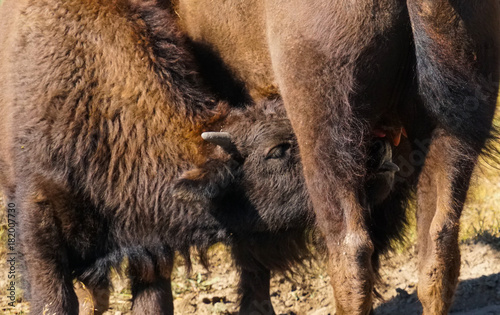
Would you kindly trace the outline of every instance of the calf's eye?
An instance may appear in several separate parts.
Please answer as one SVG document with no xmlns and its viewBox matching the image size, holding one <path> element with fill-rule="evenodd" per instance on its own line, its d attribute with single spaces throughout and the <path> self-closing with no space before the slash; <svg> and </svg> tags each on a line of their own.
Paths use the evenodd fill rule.
<svg viewBox="0 0 500 315">
<path fill-rule="evenodd" d="M 282 143 L 268 150 L 265 159 L 276 159 L 283 158 L 286 154 L 289 148 L 290 148 L 290 144 L 288 143 Z"/>
</svg>

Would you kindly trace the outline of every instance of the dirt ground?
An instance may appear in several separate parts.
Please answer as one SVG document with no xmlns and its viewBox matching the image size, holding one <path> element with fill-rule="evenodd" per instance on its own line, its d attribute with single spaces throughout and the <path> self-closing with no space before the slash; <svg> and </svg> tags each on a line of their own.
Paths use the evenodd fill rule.
<svg viewBox="0 0 500 315">
<path fill-rule="evenodd" d="M 209 273 L 197 264 L 192 275 L 187 281 L 182 267 L 176 270 L 174 290 L 176 294 L 175 307 L 178 314 L 234 314 L 237 310 L 237 297 L 235 293 L 237 275 L 227 258 L 227 254 L 222 248 L 212 252 L 212 266 Z M 451 313 L 463 315 L 500 314 L 500 244 L 471 243 L 462 245 L 462 269 L 459 286 Z M 321 266 L 312 267 L 309 273 L 294 278 L 295 283 L 287 280 L 282 276 L 277 275 L 273 277 L 271 290 L 272 302 L 278 314 L 294 314 L 321 315 L 334 314 L 333 296 L 328 277 Z M 421 307 L 416 296 L 417 279 L 415 250 L 411 249 L 405 253 L 396 254 L 383 262 L 381 273 L 382 282 L 376 287 L 384 300 L 376 300 L 376 314 L 403 314 L 408 315 L 421 314 Z M 130 307 L 126 305 L 119 305 L 122 300 L 116 294 L 113 298 L 113 307 L 117 307 L 107 314 L 127 313 L 119 306 Z"/>
<path fill-rule="evenodd" d="M 174 299 L 176 314 L 235 314 L 237 310 L 237 297 L 236 292 L 237 274 L 231 263 L 227 251 L 221 246 L 216 246 L 211 253 L 211 267 L 208 273 L 200 264 L 195 264 L 193 272 L 187 277 L 181 261 L 176 268 L 173 283 Z M 500 240 L 496 238 L 494 242 L 487 244 L 480 242 L 476 243 L 462 244 L 462 267 L 460 281 L 451 314 L 462 315 L 500 314 Z M 280 275 L 273 276 L 271 292 L 273 306 L 278 314 L 287 314 L 322 315 L 333 314 L 332 290 L 329 284 L 329 278 L 320 263 L 315 265 L 306 274 L 296 275 L 293 283 Z M 376 314 L 403 314 L 408 315 L 421 314 L 421 307 L 416 296 L 417 273 L 414 249 L 410 249 L 383 260 L 381 272 L 382 282 L 376 287 L 384 300 L 376 300 Z M 111 307 L 107 315 L 129 314 L 131 296 L 125 279 L 115 276 L 114 289 L 111 300 Z M 7 308 L 6 294 L 2 291 L 0 314 L 29 314 L 29 303 L 18 303 L 14 309 Z M 0 276 L 2 280 L 2 289 L 5 285 L 5 268 Z M 261 315 L 267 315 L 264 310 Z"/>
</svg>

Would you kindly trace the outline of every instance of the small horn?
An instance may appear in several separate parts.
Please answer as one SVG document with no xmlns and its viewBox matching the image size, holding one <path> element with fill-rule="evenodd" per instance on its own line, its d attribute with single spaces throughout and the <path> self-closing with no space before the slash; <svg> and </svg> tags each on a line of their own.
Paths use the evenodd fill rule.
<svg viewBox="0 0 500 315">
<path fill-rule="evenodd" d="M 384 171 L 399 172 L 400 170 L 400 169 L 396 164 L 391 161 L 385 161 L 387 162 L 383 163 L 379 169 L 379 171 Z"/>
<path fill-rule="evenodd" d="M 230 133 L 224 132 L 203 132 L 201 136 L 205 141 L 215 144 L 221 147 L 225 150 L 228 151 L 235 146 L 232 142 Z"/>
</svg>

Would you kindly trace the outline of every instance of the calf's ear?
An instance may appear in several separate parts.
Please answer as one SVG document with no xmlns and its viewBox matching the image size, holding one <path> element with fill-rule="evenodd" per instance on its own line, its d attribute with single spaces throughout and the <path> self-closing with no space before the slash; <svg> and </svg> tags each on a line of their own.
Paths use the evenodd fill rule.
<svg viewBox="0 0 500 315">
<path fill-rule="evenodd" d="M 222 196 L 234 185 L 240 174 L 242 165 L 232 158 L 226 161 L 218 160 L 210 160 L 198 167 L 183 173 L 181 177 L 175 181 L 173 188 L 173 197 L 184 200 L 199 200 L 214 199 Z"/>
</svg>

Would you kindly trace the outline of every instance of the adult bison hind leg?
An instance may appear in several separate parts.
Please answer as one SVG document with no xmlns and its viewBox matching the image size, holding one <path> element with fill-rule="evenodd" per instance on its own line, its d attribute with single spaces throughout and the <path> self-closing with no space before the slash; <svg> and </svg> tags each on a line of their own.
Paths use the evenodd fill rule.
<svg viewBox="0 0 500 315">
<path fill-rule="evenodd" d="M 458 139 L 448 135 L 442 130 L 436 129 L 427 159 L 418 183 L 417 198 L 418 205 L 417 214 L 417 221 L 419 272 L 418 296 L 423 306 L 424 314 L 447 314 L 457 285 L 460 268 L 460 254 L 458 240 L 460 215 L 462 211 L 473 170 L 477 160 L 477 155 L 466 151 Z"/>
<path fill-rule="evenodd" d="M 334 294 L 336 311 L 337 315 L 358 314 L 372 314 L 373 292 L 376 277 L 373 258 L 375 250 L 374 244 L 367 225 L 368 207 L 364 202 L 362 187 L 363 178 L 350 169 L 342 178 L 338 165 L 333 165 L 324 166 L 318 165 L 314 168 L 319 171 L 309 175 L 309 191 L 314 204 L 317 224 L 323 235 L 328 252 L 328 271 Z M 353 161 L 358 160 L 350 154 L 353 150 L 346 149 L 344 152 L 346 160 Z M 329 160 L 323 156 L 315 160 L 322 161 Z M 337 152 L 329 151 L 329 155 L 334 157 Z M 332 146 L 333 151 L 338 146 Z M 341 159 L 332 159 L 336 162 Z"/>
<path fill-rule="evenodd" d="M 419 92 L 426 109 L 437 123 L 422 173 L 419 179 L 417 220 L 418 236 L 419 278 L 418 294 L 425 315 L 447 314 L 458 282 L 460 263 L 460 255 L 458 243 L 459 220 L 469 186 L 471 176 L 479 155 L 484 149 L 493 132 L 492 123 L 498 92 L 500 49 L 500 3 L 495 0 L 487 0 L 478 2 L 446 0 L 407 0 L 415 43 L 416 66 Z"/>
</svg>

